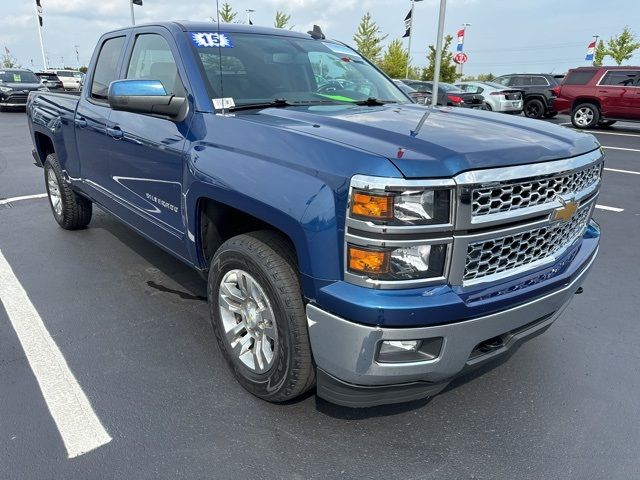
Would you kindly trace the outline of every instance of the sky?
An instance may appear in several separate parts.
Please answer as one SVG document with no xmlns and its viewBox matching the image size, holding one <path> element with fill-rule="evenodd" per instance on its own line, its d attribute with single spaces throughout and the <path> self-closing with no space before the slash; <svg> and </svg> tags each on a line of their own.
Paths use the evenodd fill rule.
<svg viewBox="0 0 640 480">
<path fill-rule="evenodd" d="M 445 33 L 454 36 L 462 23 L 469 23 L 464 49 L 470 59 L 464 67 L 465 76 L 483 73 L 503 74 L 517 72 L 563 73 L 569 68 L 587 65 L 584 59 L 587 46 L 595 33 L 606 39 L 617 34 L 627 25 L 640 29 L 640 0 L 447 0 Z M 314 23 L 320 25 L 327 36 L 353 45 L 353 35 L 362 16 L 368 11 L 387 37 L 386 43 L 404 34 L 403 20 L 410 7 L 410 0 L 230 0 L 241 21 L 246 21 L 246 9 L 255 9 L 252 18 L 253 24 L 271 26 L 277 9 L 292 15 L 295 30 L 308 31 Z M 41 0 L 44 20 L 43 35 L 46 52 L 51 66 L 74 66 L 88 64 L 97 41 L 102 33 L 131 24 L 129 0 Z M 24 67 L 40 69 L 43 63 L 39 42 L 34 0 L 0 0 L 0 54 L 7 47 Z M 142 7 L 135 6 L 136 23 L 166 20 L 193 20 L 206 21 L 215 16 L 216 0 L 145 0 Z M 423 0 L 415 5 L 412 51 L 413 64 L 423 66 L 426 62 L 427 45 L 436 43 L 439 0 Z M 639 50 L 627 64 L 640 64 Z M 77 61 L 75 50 L 77 44 L 79 56 Z"/>
</svg>

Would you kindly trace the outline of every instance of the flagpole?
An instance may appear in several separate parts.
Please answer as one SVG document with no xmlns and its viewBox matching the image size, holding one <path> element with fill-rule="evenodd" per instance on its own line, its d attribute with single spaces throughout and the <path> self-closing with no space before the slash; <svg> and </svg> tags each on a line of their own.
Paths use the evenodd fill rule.
<svg viewBox="0 0 640 480">
<path fill-rule="evenodd" d="M 129 0 L 130 4 L 131 15 L 131 19 L 132 25 L 135 25 L 135 18 L 134 11 L 133 0 Z"/>
<path fill-rule="evenodd" d="M 42 28 L 40 24 L 40 12 L 38 11 L 38 7 L 37 2 L 35 6 L 36 14 L 36 19 L 38 30 L 42 56 L 43 60 L 43 65 L 45 72 L 48 68 L 44 49 L 42 33 L 41 30 Z"/>
<path fill-rule="evenodd" d="M 414 0 L 411 0 L 411 12 L 410 10 L 411 17 L 411 22 L 409 31 L 408 50 L 407 62 L 406 66 L 405 79 L 409 78 L 409 71 L 411 60 L 411 49 L 413 29 L 414 17 L 414 8 L 415 4 Z"/>
<path fill-rule="evenodd" d="M 442 56 L 442 55 L 444 24 L 446 8 L 446 0 L 440 0 L 439 19 L 437 37 L 433 84 L 433 91 L 431 101 L 432 106 L 436 106 L 438 101 L 438 90 Z"/>
</svg>

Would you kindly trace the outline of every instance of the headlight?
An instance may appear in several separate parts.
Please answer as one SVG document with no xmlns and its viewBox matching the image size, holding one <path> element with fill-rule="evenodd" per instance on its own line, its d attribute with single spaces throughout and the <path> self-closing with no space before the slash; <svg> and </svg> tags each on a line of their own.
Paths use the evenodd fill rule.
<svg viewBox="0 0 640 480">
<path fill-rule="evenodd" d="M 386 192 L 353 190 L 350 209 L 350 217 L 357 219 L 367 220 L 386 225 L 420 225 L 447 224 L 450 220 L 451 189 L 431 189 L 429 190 L 412 190 L 392 192 Z"/>
<path fill-rule="evenodd" d="M 0 86 L 0 91 L 6 93 L 11 92 L 13 89 L 10 87 L 4 87 Z"/>
<path fill-rule="evenodd" d="M 444 275 L 447 244 L 442 244 L 411 246 L 391 248 L 366 248 L 349 243 L 347 257 L 348 270 L 352 273 L 359 275 L 364 275 L 375 280 L 387 280 L 391 281 L 436 278 Z"/>
</svg>

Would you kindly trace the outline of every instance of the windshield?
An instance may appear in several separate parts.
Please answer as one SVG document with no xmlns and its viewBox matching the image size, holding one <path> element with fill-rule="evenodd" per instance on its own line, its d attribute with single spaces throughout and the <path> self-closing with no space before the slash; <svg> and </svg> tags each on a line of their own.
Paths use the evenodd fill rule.
<svg viewBox="0 0 640 480">
<path fill-rule="evenodd" d="M 445 83 L 439 83 L 439 87 L 438 85 L 439 90 L 441 90 L 445 92 L 461 92 L 462 90 L 458 87 L 457 86 Z"/>
<path fill-rule="evenodd" d="M 7 83 L 41 83 L 37 76 L 33 73 L 29 71 L 23 71 L 16 70 L 12 71 L 0 71 L 0 81 Z"/>
<path fill-rule="evenodd" d="M 335 42 L 283 36 L 231 33 L 190 32 L 191 40 L 202 66 L 212 99 L 229 98 L 237 106 L 272 102 L 276 99 L 284 99 L 291 103 L 323 103 L 358 102 L 373 98 L 383 102 L 396 102 L 409 103 L 407 97 L 390 81 L 352 49 Z"/>
</svg>

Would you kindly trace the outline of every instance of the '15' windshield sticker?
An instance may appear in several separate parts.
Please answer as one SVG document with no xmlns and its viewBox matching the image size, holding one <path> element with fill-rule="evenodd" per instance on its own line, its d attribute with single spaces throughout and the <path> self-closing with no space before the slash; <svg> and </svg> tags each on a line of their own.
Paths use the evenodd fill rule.
<svg viewBox="0 0 640 480">
<path fill-rule="evenodd" d="M 223 33 L 199 32 L 191 33 L 192 40 L 194 45 L 201 48 L 212 47 L 231 48 L 233 47 L 233 43 L 231 39 L 227 34 Z"/>
<path fill-rule="evenodd" d="M 323 44 L 334 52 L 343 55 L 347 55 L 356 59 L 362 58 L 356 52 L 345 46 L 338 44 L 327 42 L 323 42 Z"/>
</svg>

